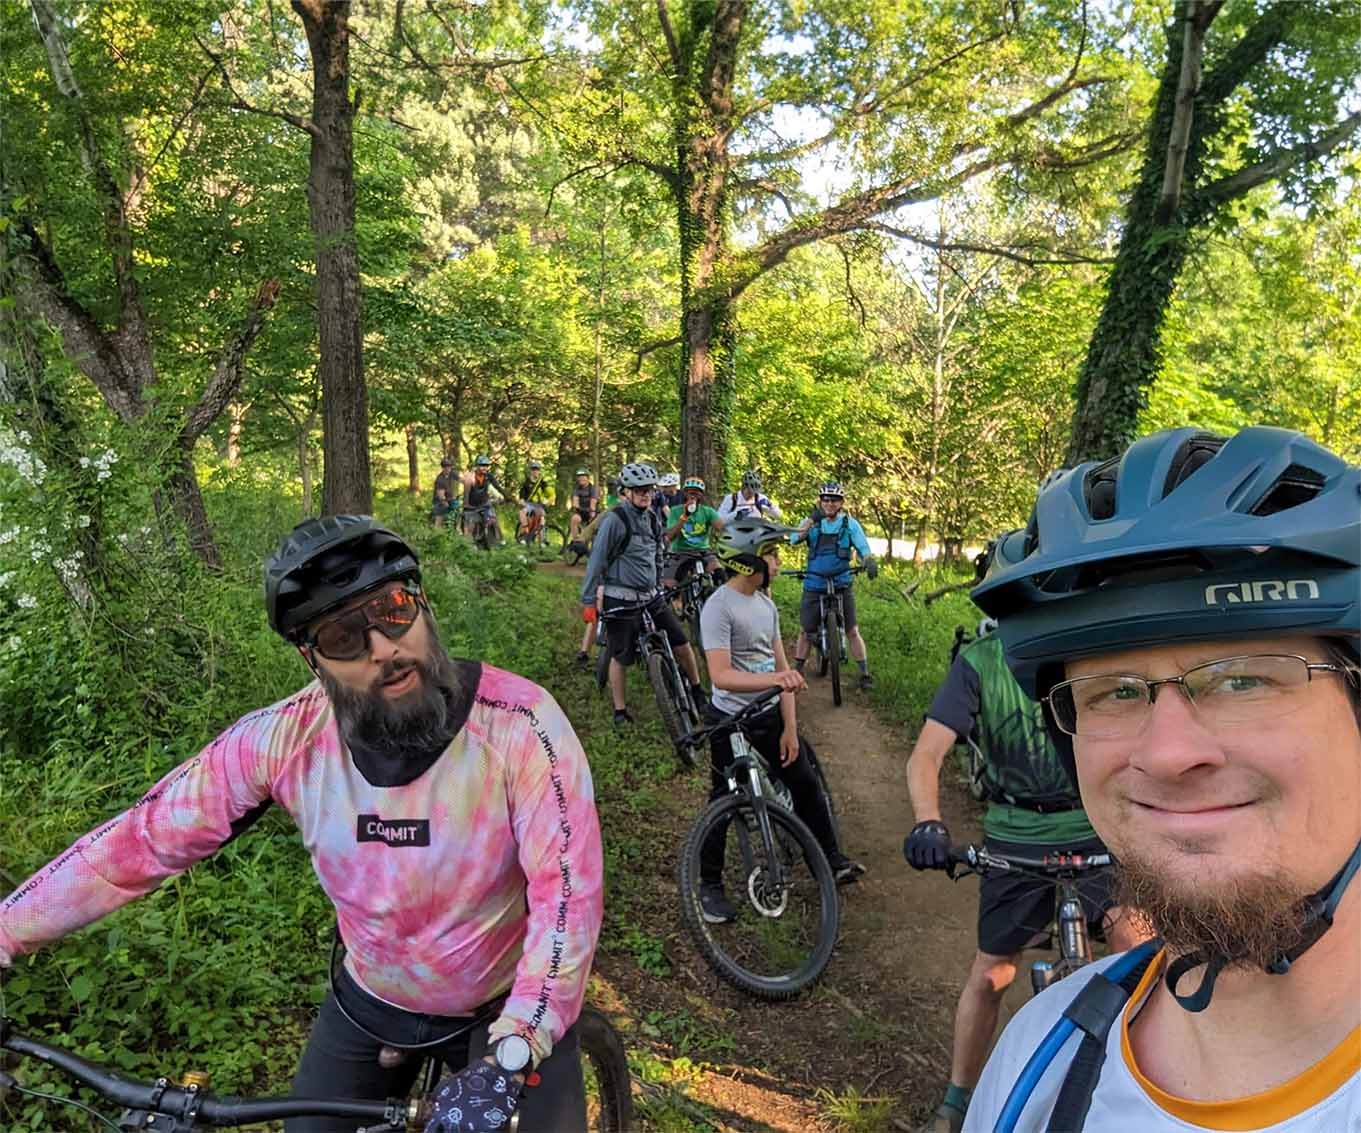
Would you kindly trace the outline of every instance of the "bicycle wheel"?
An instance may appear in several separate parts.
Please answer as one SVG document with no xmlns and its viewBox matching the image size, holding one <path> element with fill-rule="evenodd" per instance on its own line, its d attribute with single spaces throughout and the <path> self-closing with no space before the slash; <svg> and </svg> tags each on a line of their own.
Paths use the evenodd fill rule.
<svg viewBox="0 0 1361 1133">
<path fill-rule="evenodd" d="M 708 671 L 702 643 L 702 634 L 700 620 L 700 610 L 698 605 L 692 604 L 687 612 L 686 619 L 687 634 L 696 657 L 696 662 L 701 671 L 701 676 Z"/>
<path fill-rule="evenodd" d="M 556 555 L 563 553 L 566 542 L 566 534 L 562 528 L 550 523 L 545 523 L 538 532 L 540 544 Z"/>
<path fill-rule="evenodd" d="M 598 688 L 605 689 L 608 685 L 610 654 L 607 639 L 602 637 L 597 639 L 596 646 L 595 677 Z"/>
<path fill-rule="evenodd" d="M 794 814 L 777 805 L 766 803 L 775 861 L 767 859 L 755 806 L 745 794 L 732 794 L 712 802 L 690 830 L 678 864 L 683 920 L 702 955 L 722 979 L 753 997 L 775 1001 L 792 999 L 817 981 L 831 959 L 839 928 L 839 904 L 834 877 L 825 857 L 810 831 Z M 717 925 L 706 920 L 700 901 L 702 849 L 712 837 L 725 844 L 730 827 L 735 834 L 734 845 L 726 845 L 721 880 L 723 891 L 736 910 L 736 919 Z M 782 885 L 775 877 L 776 863 L 783 874 Z"/>
<path fill-rule="evenodd" d="M 829 603 L 824 624 L 828 649 L 824 656 L 824 663 L 829 667 L 834 705 L 842 705 L 840 639 L 840 631 L 836 609 Z"/>
<path fill-rule="evenodd" d="M 693 730 L 694 718 L 688 694 L 673 661 L 660 652 L 650 652 L 647 657 L 647 669 L 649 681 L 653 689 L 659 713 L 683 766 L 688 770 L 697 764 L 693 748 L 678 741 Z"/>
<path fill-rule="evenodd" d="M 587 1129 L 595 1133 L 625 1133 L 633 1126 L 631 1084 L 625 1049 L 616 1030 L 602 1014 L 585 1006 L 577 1020 L 577 1031 L 581 1048 L 583 1076 L 585 1081 L 587 1110 Z"/>
</svg>

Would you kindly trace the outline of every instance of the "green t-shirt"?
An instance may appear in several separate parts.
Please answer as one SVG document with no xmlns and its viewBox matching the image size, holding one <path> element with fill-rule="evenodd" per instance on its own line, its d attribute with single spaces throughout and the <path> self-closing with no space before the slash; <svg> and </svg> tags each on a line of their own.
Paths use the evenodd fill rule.
<svg viewBox="0 0 1361 1133">
<path fill-rule="evenodd" d="M 985 834 L 1001 840 L 1024 843 L 1074 843 L 1096 837 L 1081 807 L 1042 814 L 1028 807 L 1008 804 L 1005 798 L 1061 806 L 1065 801 L 1080 802 L 1045 728 L 1042 706 L 1025 695 L 1007 667 L 999 637 L 992 635 L 976 641 L 961 651 L 930 707 L 928 716 L 964 737 L 973 732 L 986 761 L 984 779 L 990 800 L 984 821 Z"/>
<path fill-rule="evenodd" d="M 676 537 L 672 541 L 670 550 L 677 552 L 706 550 L 710 545 L 710 538 L 714 522 L 719 518 L 717 510 L 707 504 L 700 504 L 692 515 L 688 516 Z M 682 503 L 672 507 L 669 512 L 667 525 L 668 529 L 676 524 L 684 513 L 686 505 Z"/>
</svg>

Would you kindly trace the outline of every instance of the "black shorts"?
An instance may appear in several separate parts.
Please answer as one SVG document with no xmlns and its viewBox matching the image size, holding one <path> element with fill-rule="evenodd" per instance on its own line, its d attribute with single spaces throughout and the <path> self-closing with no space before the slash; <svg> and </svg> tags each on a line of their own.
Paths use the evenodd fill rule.
<svg viewBox="0 0 1361 1133">
<path fill-rule="evenodd" d="M 593 513 L 588 509 L 583 509 L 578 507 L 573 509 L 574 514 L 578 517 L 583 525 L 589 524 L 594 517 Z"/>
<path fill-rule="evenodd" d="M 642 614 L 639 609 L 630 613 L 605 617 L 606 633 L 611 658 L 623 665 L 630 664 L 636 657 L 637 640 L 641 627 Z M 653 618 L 657 625 L 665 634 L 673 649 L 686 644 L 687 639 L 682 626 L 668 602 L 660 601 L 653 608 Z M 610 615 L 612 611 L 622 606 L 630 606 L 636 603 L 605 596 L 600 615 Z"/>
<path fill-rule="evenodd" d="M 671 552 L 666 556 L 663 569 L 663 581 L 673 582 L 678 585 L 684 582 L 694 570 L 702 564 L 705 570 L 709 570 L 719 562 L 717 556 L 712 550 L 702 550 Z"/>
<path fill-rule="evenodd" d="M 821 602 L 819 592 L 805 589 L 802 593 L 800 608 L 800 626 L 804 633 L 814 637 L 818 633 Z M 849 631 L 857 626 L 856 606 L 852 587 L 848 586 L 837 591 L 842 597 L 842 604 L 844 615 L 843 629 Z"/>
<path fill-rule="evenodd" d="M 983 875 L 980 886 L 978 925 L 978 947 L 981 952 L 1001 956 L 1011 956 L 1026 948 L 1047 946 L 1055 913 L 1055 887 L 1054 882 L 1031 876 L 1002 874 Z M 1101 924 L 1104 912 L 1114 904 L 1112 870 L 1105 869 L 1079 875 L 1077 885 L 1088 921 L 1089 936 L 1096 940 L 1104 940 Z M 1074 844 L 1043 844 L 1013 843 L 987 838 L 984 846 L 1001 854 L 1035 857 L 1058 851 L 1105 853 L 1105 846 L 1097 839 Z"/>
</svg>

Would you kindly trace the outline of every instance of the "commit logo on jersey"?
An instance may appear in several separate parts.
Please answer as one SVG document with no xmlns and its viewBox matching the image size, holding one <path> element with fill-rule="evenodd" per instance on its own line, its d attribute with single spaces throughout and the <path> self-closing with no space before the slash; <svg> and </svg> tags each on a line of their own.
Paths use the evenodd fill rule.
<svg viewBox="0 0 1361 1133">
<path fill-rule="evenodd" d="M 1271 601 L 1288 601 L 1320 597 L 1320 588 L 1314 579 L 1276 580 L 1219 584 L 1207 586 L 1204 592 L 1205 605 L 1219 605 L 1221 597 L 1226 604 Z"/>
<path fill-rule="evenodd" d="M 390 846 L 408 846 L 429 847 L 430 841 L 429 820 L 382 820 L 380 816 L 372 814 L 359 814 L 357 824 L 357 841 L 361 843 L 368 842 L 383 842 Z"/>
</svg>

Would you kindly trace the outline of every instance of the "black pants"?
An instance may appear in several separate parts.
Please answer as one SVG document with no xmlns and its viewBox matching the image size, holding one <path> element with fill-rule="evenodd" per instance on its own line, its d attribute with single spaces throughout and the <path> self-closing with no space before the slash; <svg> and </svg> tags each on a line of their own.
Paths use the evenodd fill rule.
<svg viewBox="0 0 1361 1133">
<path fill-rule="evenodd" d="M 748 741 L 768 760 L 771 776 L 789 788 L 796 815 L 806 824 L 830 860 L 840 853 L 830 802 L 815 770 L 817 757 L 810 743 L 799 734 L 799 757 L 787 767 L 780 766 L 780 740 L 783 729 L 783 720 L 777 703 L 769 710 L 749 720 L 744 730 Z M 732 760 L 731 729 L 715 733 L 711 739 L 711 802 L 728 794 L 727 770 Z M 726 827 L 711 834 L 701 851 L 701 884 L 715 883 L 721 880 L 726 840 Z M 724 715 L 711 704 L 706 708 L 706 722 L 711 724 Z"/>
<path fill-rule="evenodd" d="M 390 1071 L 378 1065 L 379 1045 L 346 1019 L 328 990 L 293 1082 L 293 1097 L 380 1100 L 408 1095 L 423 1059 L 416 1053 Z M 520 1133 L 586 1130 L 585 1098 L 576 1026 L 568 1030 L 539 1068 L 540 1085 L 524 1090 L 518 1111 Z M 370 995 L 342 968 L 335 980 L 346 1009 L 365 1029 L 398 1043 L 421 1043 L 456 1030 L 470 1020 L 412 1013 L 387 1004 Z M 455 1071 L 487 1053 L 488 1023 L 481 1023 L 427 1054 L 436 1055 Z M 286 1133 L 352 1133 L 359 1123 L 353 1118 L 295 1118 L 285 1122 Z"/>
</svg>

